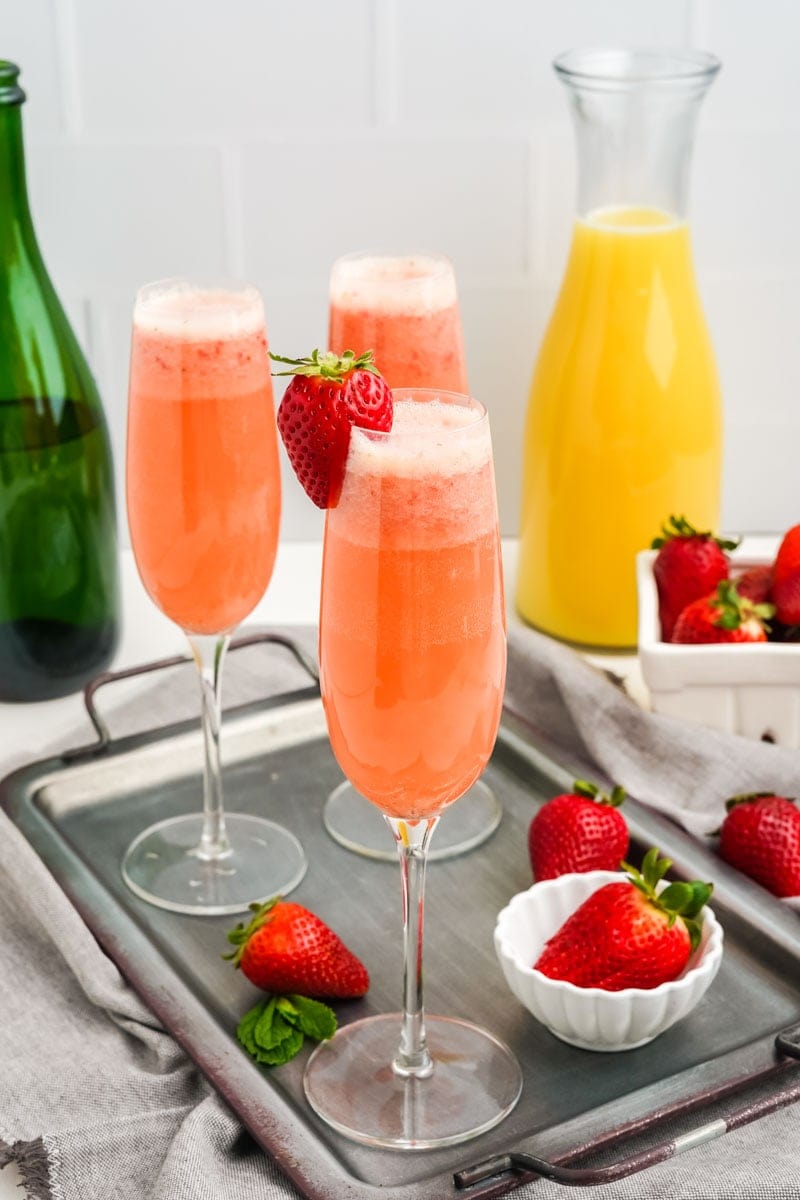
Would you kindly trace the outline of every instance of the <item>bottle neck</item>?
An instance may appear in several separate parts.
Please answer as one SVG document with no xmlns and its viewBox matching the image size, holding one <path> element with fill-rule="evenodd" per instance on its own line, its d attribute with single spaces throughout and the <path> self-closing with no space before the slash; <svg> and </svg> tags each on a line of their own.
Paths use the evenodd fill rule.
<svg viewBox="0 0 800 1200">
<path fill-rule="evenodd" d="M 34 237 L 28 199 L 21 114 L 21 106 L 17 104 L 0 104 L 0 247 L 23 240 L 29 243 Z"/>
</svg>

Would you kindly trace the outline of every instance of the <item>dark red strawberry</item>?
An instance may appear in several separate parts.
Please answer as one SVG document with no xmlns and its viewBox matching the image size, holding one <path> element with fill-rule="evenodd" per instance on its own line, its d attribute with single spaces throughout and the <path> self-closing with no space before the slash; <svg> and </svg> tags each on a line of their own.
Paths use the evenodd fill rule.
<svg viewBox="0 0 800 1200">
<path fill-rule="evenodd" d="M 685 517 L 672 515 L 662 527 L 662 535 L 653 539 L 652 548 L 659 551 L 652 566 L 657 587 L 662 639 L 670 642 L 675 624 L 681 612 L 689 603 L 711 593 L 718 583 L 729 576 L 729 562 L 726 551 L 735 549 L 739 542 L 715 537 L 710 531 L 698 532 Z"/>
<path fill-rule="evenodd" d="M 237 949 L 227 957 L 257 987 L 270 992 L 320 998 L 356 998 L 364 995 L 369 988 L 369 976 L 363 964 L 319 917 L 297 903 L 276 898 L 262 904 L 251 904 L 252 917 L 247 926 L 241 923 L 226 936 Z"/>
<path fill-rule="evenodd" d="M 617 785 L 608 796 L 588 781 L 576 780 L 572 792 L 556 796 L 542 806 L 530 823 L 528 838 L 529 855 L 535 880 L 550 879 L 569 872 L 584 872 L 596 869 L 617 869 L 628 852 L 629 840 L 628 828 L 619 808 L 625 797 L 624 789 Z"/>
<path fill-rule="evenodd" d="M 640 873 L 626 863 L 627 879 L 606 884 L 588 898 L 546 943 L 533 967 L 551 978 L 565 980 L 581 987 L 596 987 L 612 991 L 632 987 L 649 989 L 676 978 L 685 968 L 692 951 L 699 944 L 702 928 L 702 909 L 711 895 L 712 885 L 699 882 L 673 882 L 658 893 L 658 885 L 671 865 L 669 859 L 660 859 L 657 849 L 653 848 L 645 856 Z"/>
<path fill-rule="evenodd" d="M 787 626 L 800 625 L 800 523 L 789 529 L 784 536 L 779 547 L 774 564 L 772 596 L 778 621 Z"/>
<path fill-rule="evenodd" d="M 750 568 L 735 576 L 734 580 L 739 595 L 757 604 L 770 603 L 773 574 L 773 568 L 770 563 Z"/>
<path fill-rule="evenodd" d="M 720 831 L 719 851 L 722 858 L 779 897 L 800 896 L 800 812 L 793 800 L 767 792 L 738 795 L 726 801 L 727 814 Z"/>
<path fill-rule="evenodd" d="M 768 604 L 757 604 L 739 596 L 735 583 L 726 578 L 718 584 L 715 592 L 691 603 L 682 611 L 674 628 L 672 642 L 684 644 L 731 643 L 757 643 L 767 641 L 767 622 L 774 612 L 773 606 Z"/>
<path fill-rule="evenodd" d="M 286 364 L 294 369 L 275 374 L 293 376 L 285 392 L 278 410 L 277 425 L 292 466 L 300 482 L 311 499 L 320 509 L 337 506 L 343 482 L 352 426 L 381 431 L 391 430 L 393 414 L 392 395 L 387 383 L 373 365 L 371 350 L 357 356 L 350 350 L 340 356 L 315 350 L 309 358 L 292 359 L 270 354 L 273 361 Z"/>
</svg>

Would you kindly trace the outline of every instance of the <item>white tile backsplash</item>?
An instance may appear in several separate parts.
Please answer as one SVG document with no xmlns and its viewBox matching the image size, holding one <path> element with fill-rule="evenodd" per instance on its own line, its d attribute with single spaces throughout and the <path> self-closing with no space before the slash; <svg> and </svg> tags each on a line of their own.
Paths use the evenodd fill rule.
<svg viewBox="0 0 800 1200">
<path fill-rule="evenodd" d="M 687 41 L 690 0 L 616 0 L 612 3 L 582 0 L 494 0 L 490 8 L 478 0 L 402 0 L 398 7 L 399 111 L 401 120 L 424 128 L 441 121 L 472 128 L 492 124 L 515 128 L 543 120 L 560 119 L 564 108 L 561 89 L 554 81 L 550 64 L 555 55 L 577 44 L 682 45 Z"/>
<path fill-rule="evenodd" d="M 357 250 L 405 248 L 437 249 L 454 259 L 461 279 L 490 276 L 496 279 L 519 276 L 524 262 L 528 214 L 526 205 L 529 144 L 526 139 L 413 136 L 389 131 L 364 138 L 299 139 L 250 145 L 243 148 L 243 212 L 245 249 L 250 270 L 259 276 L 326 280 L 330 264 L 341 254 Z"/>
<path fill-rule="evenodd" d="M 557 52 L 579 44 L 695 44 L 720 54 L 724 67 L 704 106 L 692 173 L 692 216 L 698 274 L 720 365 L 727 423 L 723 517 L 726 528 L 778 529 L 800 520 L 800 484 L 790 456 L 800 440 L 800 339 L 797 334 L 800 281 L 800 84 L 795 49 L 800 39 L 800 5 L 788 0 L 755 6 L 751 0 L 495 0 L 489 11 L 475 0 L 237 0 L 141 0 L 133 6 L 103 0 L 8 0 L 0 6 L 0 53 L 19 61 L 30 100 L 25 110 L 31 198 L 44 256 L 92 362 L 108 410 L 122 498 L 130 308 L 138 284 L 173 273 L 248 275 L 264 293 L 271 344 L 281 352 L 301 354 L 326 341 L 328 267 L 335 256 L 357 248 L 419 246 L 442 250 L 454 259 L 461 293 L 471 386 L 491 408 L 503 529 L 517 531 L 522 427 L 530 373 L 568 251 L 574 201 L 575 155 L 565 98 L 549 64 Z M 285 462 L 283 535 L 289 540 L 320 536 L 322 516 L 306 499 Z"/>
<path fill-rule="evenodd" d="M 275 130 L 359 128 L 372 123 L 372 0 L 336 0 L 336 4 L 254 0 L 221 3 L 216 0 L 139 0 L 134 4 L 117 4 L 102 0 L 58 0 L 75 5 L 80 75 L 83 89 L 85 133 L 90 137 L 193 142 L 213 138 L 233 141 Z"/>
</svg>

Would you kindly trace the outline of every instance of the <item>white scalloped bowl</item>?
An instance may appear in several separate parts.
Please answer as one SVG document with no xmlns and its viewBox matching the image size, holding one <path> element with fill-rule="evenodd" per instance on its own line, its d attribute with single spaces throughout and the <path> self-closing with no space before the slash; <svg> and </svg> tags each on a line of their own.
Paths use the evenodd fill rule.
<svg viewBox="0 0 800 1200">
<path fill-rule="evenodd" d="M 630 988 L 615 992 L 597 988 L 582 988 L 565 981 L 551 979 L 532 967 L 546 942 L 589 895 L 607 883 L 623 879 L 620 872 L 594 871 L 581 874 L 569 874 L 534 884 L 529 890 L 515 895 L 498 916 L 494 933 L 494 945 L 505 979 L 516 998 L 558 1038 L 584 1049 L 612 1052 L 636 1048 L 651 1041 L 690 1013 L 710 986 L 721 964 L 723 951 L 723 931 L 712 910 L 705 906 L 702 938 L 680 977 L 652 989 Z"/>
</svg>

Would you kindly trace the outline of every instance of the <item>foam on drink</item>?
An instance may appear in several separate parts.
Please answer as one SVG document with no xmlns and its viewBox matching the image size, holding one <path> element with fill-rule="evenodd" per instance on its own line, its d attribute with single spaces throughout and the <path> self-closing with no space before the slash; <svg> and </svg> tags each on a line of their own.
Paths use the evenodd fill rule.
<svg viewBox="0 0 800 1200">
<path fill-rule="evenodd" d="M 454 276 L 449 263 L 431 256 L 412 255 L 408 256 L 364 256 L 340 261 L 332 277 L 330 297 L 331 304 L 340 308 L 360 310 L 366 306 L 371 312 L 411 315 L 418 315 L 421 310 L 447 309 L 457 304 L 457 290 Z"/>
<path fill-rule="evenodd" d="M 390 433 L 377 434 L 353 427 L 346 472 L 336 518 L 337 527 L 347 528 L 346 536 L 362 544 L 420 545 L 423 541 L 439 545 L 456 544 L 492 528 L 495 519 L 494 488 L 489 427 L 480 410 L 465 405 L 435 401 L 395 400 L 393 426 Z"/>
<path fill-rule="evenodd" d="M 195 398 L 224 397 L 268 387 L 270 374 L 263 305 L 258 291 L 251 286 L 235 289 L 199 287 L 180 280 L 169 280 L 142 288 L 137 297 L 133 318 L 136 353 L 131 362 L 132 386 L 159 394 L 165 399 L 172 397 L 185 399 L 187 381 Z"/>
<path fill-rule="evenodd" d="M 263 305 L 258 291 L 252 287 L 230 290 L 223 287 L 200 287 L 181 281 L 165 280 L 142 289 L 136 299 L 133 321 L 138 328 L 164 337 L 192 340 L 206 339 L 223 340 L 245 336 L 260 331 L 264 325 Z"/>
</svg>

